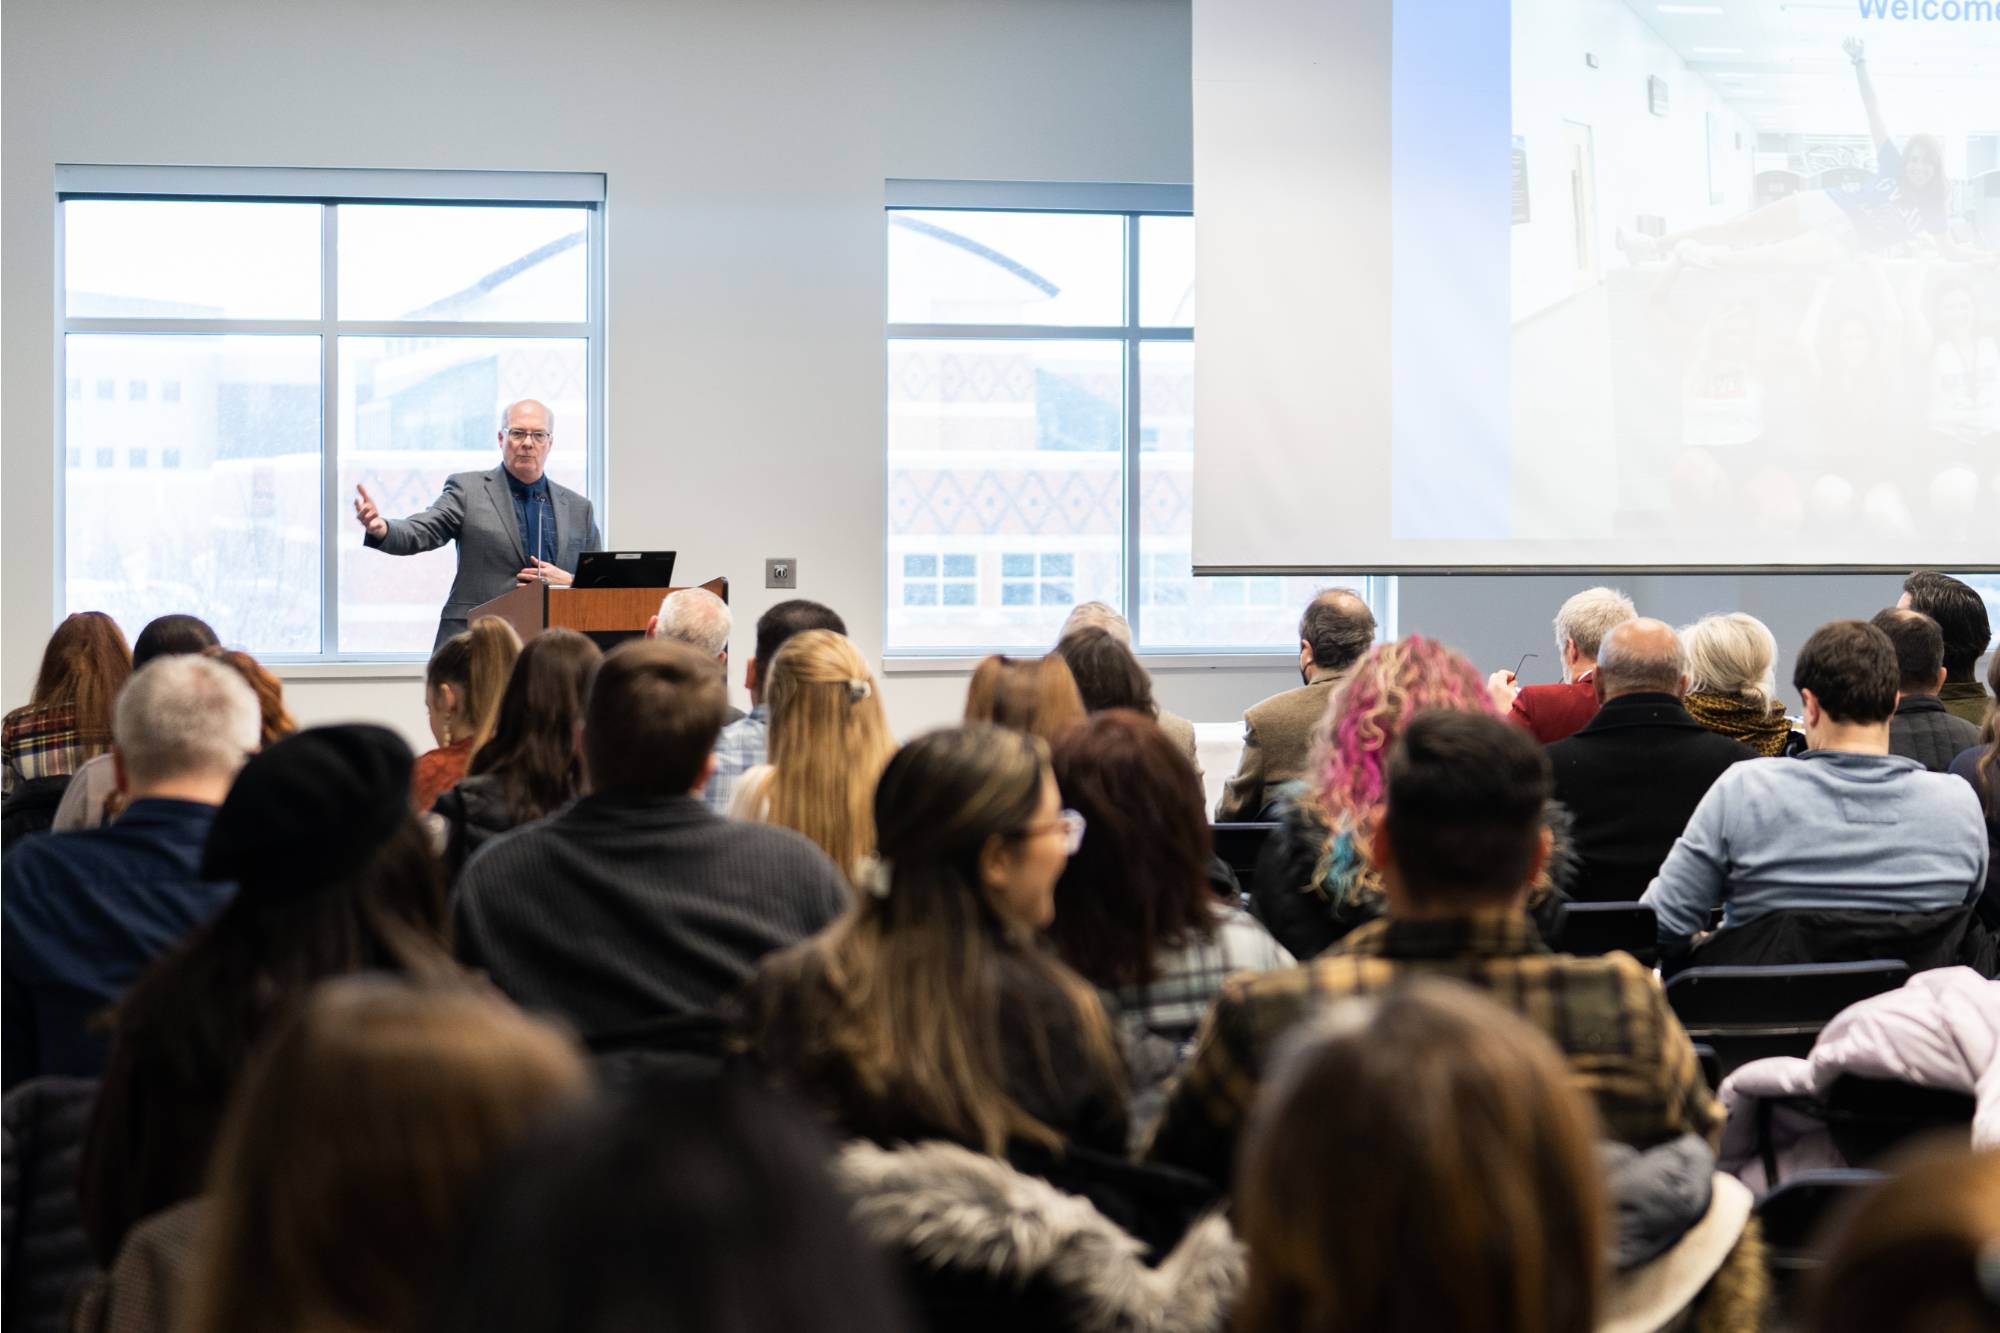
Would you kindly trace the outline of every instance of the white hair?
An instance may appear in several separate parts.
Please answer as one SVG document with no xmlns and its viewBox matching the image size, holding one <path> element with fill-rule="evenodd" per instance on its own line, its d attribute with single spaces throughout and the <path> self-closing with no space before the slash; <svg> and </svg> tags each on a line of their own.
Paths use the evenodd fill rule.
<svg viewBox="0 0 2000 1333">
<path fill-rule="evenodd" d="M 1597 673 L 1608 691 L 1678 693 L 1682 679 L 1688 672 L 1685 647 L 1672 629 L 1659 621 L 1635 619 L 1613 627 L 1604 637 L 1597 659 Z M 1650 628 L 1659 631 L 1662 647 L 1650 652 L 1639 639 L 1639 634 Z M 1643 628 L 1627 632 L 1632 625 Z"/>
<path fill-rule="evenodd" d="M 1617 589 L 1599 586 L 1578 592 L 1563 603 L 1554 620 L 1555 641 L 1559 651 L 1571 640 L 1584 657 L 1593 659 L 1597 657 L 1605 635 L 1613 628 L 1636 617 L 1636 608 L 1629 597 Z"/>
<path fill-rule="evenodd" d="M 1076 605 L 1066 619 L 1058 636 L 1059 641 L 1080 630 L 1088 628 L 1101 628 L 1129 649 L 1132 641 L 1130 625 L 1126 618 L 1114 608 L 1102 601 L 1088 601 Z"/>
<path fill-rule="evenodd" d="M 733 617 L 727 605 L 715 594 L 703 588 L 684 588 L 670 593 L 662 600 L 659 610 L 658 637 L 687 643 L 713 658 L 726 652 L 733 625 Z"/>
<path fill-rule="evenodd" d="M 506 405 L 500 410 L 499 429 L 503 434 L 510 428 L 512 415 L 517 408 L 530 403 L 542 409 L 546 422 L 546 428 L 553 437 L 556 427 L 556 417 L 553 409 L 539 400 L 531 399 L 522 399 Z"/>
<path fill-rule="evenodd" d="M 1690 691 L 1736 698 L 1768 713 L 1777 699 L 1775 668 L 1777 647 L 1774 635 L 1759 619 L 1747 613 L 1710 614 L 1679 631 L 1687 655 Z"/>
<path fill-rule="evenodd" d="M 261 715 L 257 697 L 240 673 L 225 664 L 199 655 L 173 655 L 153 660 L 132 676 L 115 701 L 112 736 L 129 780 L 137 786 L 186 777 L 233 776 L 261 739 Z"/>
</svg>

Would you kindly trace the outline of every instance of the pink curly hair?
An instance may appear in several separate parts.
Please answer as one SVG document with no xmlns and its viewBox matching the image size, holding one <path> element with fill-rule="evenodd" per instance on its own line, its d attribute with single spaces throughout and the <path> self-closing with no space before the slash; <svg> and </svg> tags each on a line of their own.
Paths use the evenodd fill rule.
<svg viewBox="0 0 2000 1333">
<path fill-rule="evenodd" d="M 1386 755 L 1411 717 L 1420 710 L 1437 709 L 1496 714 L 1484 680 L 1462 655 L 1437 641 L 1414 635 L 1375 646 L 1336 692 L 1320 725 L 1312 771 L 1317 775 L 1312 801 L 1335 835 L 1353 831 L 1361 819 L 1384 799 Z"/>
</svg>

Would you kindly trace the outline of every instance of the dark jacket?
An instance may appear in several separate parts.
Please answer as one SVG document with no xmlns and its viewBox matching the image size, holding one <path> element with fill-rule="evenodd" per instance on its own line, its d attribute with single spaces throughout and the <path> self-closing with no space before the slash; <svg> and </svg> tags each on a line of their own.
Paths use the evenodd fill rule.
<svg viewBox="0 0 2000 1333">
<path fill-rule="evenodd" d="M 1985 812 L 1989 847 L 1989 861 L 1983 894 L 1977 905 L 1981 919 L 1989 929 L 2000 931 L 2000 798 L 1987 785 L 1981 765 L 1989 747 L 1979 746 L 1961 752 L 1954 760 L 1949 771 L 1969 782 L 1978 794 Z"/>
<path fill-rule="evenodd" d="M 505 798 L 500 779 L 495 774 L 487 773 L 465 778 L 437 798 L 432 810 L 444 823 L 445 837 L 444 861 L 448 883 L 454 883 L 473 854 L 494 838 L 516 827 L 518 823 Z"/>
<path fill-rule="evenodd" d="M 1918 913 L 1888 913 L 1872 911 L 1792 910 L 1767 913 L 1741 926 L 1715 932 L 1702 940 L 1685 959 L 1684 966 L 1789 966 L 1819 963 L 1902 960 L 1914 971 L 1964 965 L 1991 979 L 1996 973 L 1996 941 L 1969 907 Z M 1680 970 L 1669 959 L 1668 972 Z"/>
<path fill-rule="evenodd" d="M 1750 747 L 1702 727 L 1671 694 L 1641 693 L 1612 698 L 1572 736 L 1548 746 L 1556 799 L 1569 809 L 1574 821 L 1574 845 L 1579 867 L 1569 895 L 1578 901 L 1636 901 L 1643 894 L 1697 805 L 1718 776 L 1734 763 L 1757 756 Z"/>
<path fill-rule="evenodd" d="M 60 1333 L 67 1328 L 71 1304 L 99 1271 L 83 1233 L 76 1194 L 83 1142 L 97 1085 L 94 1079 L 51 1078 L 35 1079 L 8 1093 L 0 1107 L 0 1124 L 4 1124 L 4 1263 L 0 1263 L 0 1324 L 13 1333 Z"/>
<path fill-rule="evenodd" d="M 1932 772 L 1947 772 L 1957 754 L 1979 742 L 1979 728 L 1947 711 L 1944 702 L 1936 695 L 1906 695 L 1900 699 L 1890 724 L 1889 753 L 1915 759 Z"/>
</svg>

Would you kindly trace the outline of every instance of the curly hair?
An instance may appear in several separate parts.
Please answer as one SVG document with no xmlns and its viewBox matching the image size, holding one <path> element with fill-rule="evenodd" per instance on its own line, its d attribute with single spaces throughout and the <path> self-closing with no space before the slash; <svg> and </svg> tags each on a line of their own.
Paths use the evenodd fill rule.
<svg viewBox="0 0 2000 1333">
<path fill-rule="evenodd" d="M 1436 641 L 1413 635 L 1374 647 L 1337 692 L 1318 728 L 1313 773 L 1312 803 L 1336 835 L 1352 831 L 1356 821 L 1384 799 L 1387 754 L 1412 715 L 1427 708 L 1493 714 L 1495 710 L 1483 680 L 1464 656 Z"/>
</svg>

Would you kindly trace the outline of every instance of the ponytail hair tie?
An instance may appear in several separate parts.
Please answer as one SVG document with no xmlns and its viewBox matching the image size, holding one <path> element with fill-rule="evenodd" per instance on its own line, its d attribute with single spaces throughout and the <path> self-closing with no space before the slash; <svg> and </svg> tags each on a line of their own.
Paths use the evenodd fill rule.
<svg viewBox="0 0 2000 1333">
<path fill-rule="evenodd" d="M 865 679 L 858 678 L 848 680 L 846 684 L 849 703 L 858 703 L 870 697 L 873 691 L 871 683 Z"/>
</svg>

